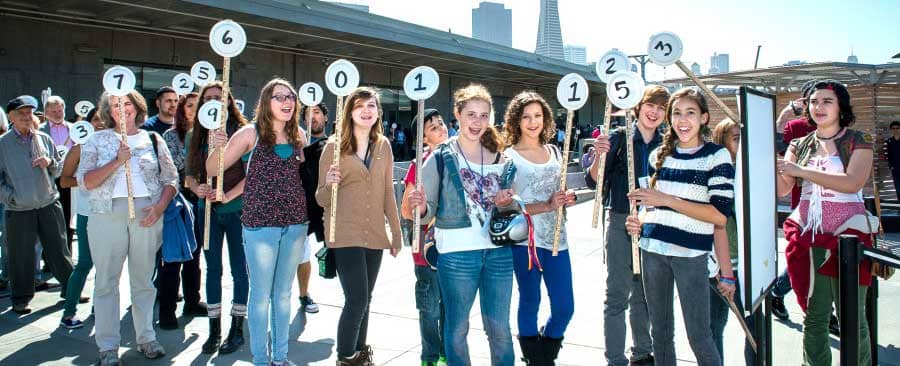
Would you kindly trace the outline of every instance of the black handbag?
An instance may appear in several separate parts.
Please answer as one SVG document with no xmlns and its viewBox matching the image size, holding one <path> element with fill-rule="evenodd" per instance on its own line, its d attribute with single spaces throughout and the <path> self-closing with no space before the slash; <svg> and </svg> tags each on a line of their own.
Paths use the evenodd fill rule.
<svg viewBox="0 0 900 366">
<path fill-rule="evenodd" d="M 336 277 L 336 266 L 334 254 L 327 246 L 323 245 L 323 247 L 317 251 L 315 255 L 317 259 L 319 265 L 318 267 L 320 276 L 326 279 L 331 279 Z"/>
</svg>

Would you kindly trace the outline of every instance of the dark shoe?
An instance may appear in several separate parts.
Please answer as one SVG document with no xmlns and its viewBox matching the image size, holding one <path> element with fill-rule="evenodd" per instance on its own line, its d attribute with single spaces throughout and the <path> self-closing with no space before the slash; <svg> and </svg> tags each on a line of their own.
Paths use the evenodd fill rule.
<svg viewBox="0 0 900 366">
<path fill-rule="evenodd" d="M 6 280 L 0 280 L 0 291 L 4 291 L 7 290 L 8 286 L 8 281 Z"/>
<path fill-rule="evenodd" d="M 72 316 L 73 317 L 63 319 L 60 321 L 60 325 L 65 328 L 68 329 L 77 329 L 83 327 L 83 322 L 76 317 Z"/>
<path fill-rule="evenodd" d="M 22 303 L 20 304 L 14 304 L 13 307 L 13 311 L 18 314 L 21 315 L 25 315 L 31 313 L 32 310 L 27 303 Z"/>
<path fill-rule="evenodd" d="M 86 296 L 83 296 L 79 297 L 78 303 L 81 304 L 87 303 L 89 302 L 91 298 Z"/>
<path fill-rule="evenodd" d="M 840 337 L 840 324 L 836 316 L 832 314 L 830 318 L 829 327 L 829 332 L 833 335 Z"/>
<path fill-rule="evenodd" d="M 365 355 L 360 351 L 358 351 L 348 358 L 339 359 L 336 362 L 336 366 L 365 366 L 368 362 Z"/>
<path fill-rule="evenodd" d="M 160 329 L 169 330 L 173 330 L 178 329 L 178 322 L 177 318 L 174 313 L 167 314 L 165 313 L 159 313 L 159 320 L 158 324 Z"/>
<path fill-rule="evenodd" d="M 35 280 L 35 284 L 34 289 L 36 292 L 40 291 L 44 291 L 49 290 L 50 286 L 46 281 L 40 280 L 42 281 Z"/>
<path fill-rule="evenodd" d="M 538 365 L 540 364 L 539 360 L 541 356 L 541 338 L 538 334 L 534 336 L 519 336 L 518 338 L 521 350 L 523 355 L 522 360 L 527 365 Z"/>
<path fill-rule="evenodd" d="M 319 313 L 319 308 L 318 306 L 309 295 L 300 297 L 300 301 L 301 305 L 305 312 L 310 313 Z"/>
<path fill-rule="evenodd" d="M 199 302 L 195 304 L 185 304 L 183 311 L 183 316 L 188 317 L 206 317 L 208 314 L 207 308 L 207 304 L 203 302 Z"/>
<path fill-rule="evenodd" d="M 229 354 L 238 350 L 244 343 L 243 331 L 244 317 L 240 316 L 232 316 L 232 323 L 225 341 L 219 349 L 219 354 Z"/>
<path fill-rule="evenodd" d="M 212 354 L 220 349 L 221 335 L 221 318 L 209 318 L 209 337 L 206 342 L 202 345 L 202 353 L 207 354 Z"/>
<path fill-rule="evenodd" d="M 654 365 L 654 357 L 650 354 L 649 354 L 639 357 L 634 357 L 630 358 L 629 363 L 629 365 L 636 366 L 650 366 Z"/>
<path fill-rule="evenodd" d="M 374 363 L 373 358 L 374 352 L 371 346 L 369 345 L 365 345 L 362 350 L 359 351 L 363 358 L 362 366 L 374 366 Z"/>
<path fill-rule="evenodd" d="M 541 336 L 540 340 L 541 344 L 540 353 L 541 351 L 541 366 L 551 366 L 555 365 L 555 361 L 558 355 L 562 345 L 563 338 L 552 338 Z"/>
<path fill-rule="evenodd" d="M 789 321 L 789 314 L 785 306 L 783 297 L 773 297 L 772 302 L 772 314 L 780 320 L 785 321 Z"/>
</svg>

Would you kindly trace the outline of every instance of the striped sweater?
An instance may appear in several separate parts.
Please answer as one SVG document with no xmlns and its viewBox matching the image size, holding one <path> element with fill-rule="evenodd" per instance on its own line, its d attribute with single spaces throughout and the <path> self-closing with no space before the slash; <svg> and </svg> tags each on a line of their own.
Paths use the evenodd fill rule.
<svg viewBox="0 0 900 366">
<path fill-rule="evenodd" d="M 678 148 L 664 161 L 655 186 L 659 191 L 696 203 L 711 204 L 726 217 L 732 216 L 734 194 L 733 185 L 734 169 L 730 155 L 726 148 L 712 143 L 707 143 L 692 154 Z M 666 255 L 696 251 L 712 251 L 714 224 L 695 219 L 667 207 L 656 207 L 646 213 L 643 219 L 642 244 L 643 249 Z M 655 149 L 649 156 L 650 175 L 654 174 L 659 149 Z"/>
</svg>

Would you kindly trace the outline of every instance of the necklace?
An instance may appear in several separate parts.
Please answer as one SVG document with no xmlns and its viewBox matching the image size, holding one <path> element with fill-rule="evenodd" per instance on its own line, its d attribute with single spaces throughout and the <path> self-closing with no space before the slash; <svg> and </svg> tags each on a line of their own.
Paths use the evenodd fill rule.
<svg viewBox="0 0 900 366">
<path fill-rule="evenodd" d="M 820 141 L 825 141 L 832 140 L 842 132 L 844 131 L 844 128 L 842 127 L 836 133 L 829 137 L 825 138 L 821 137 L 817 134 L 816 135 L 816 139 Z"/>
<path fill-rule="evenodd" d="M 483 171 L 484 167 L 483 153 L 484 149 L 480 147 L 480 176 L 476 180 L 476 184 L 479 189 L 479 205 L 482 209 L 484 208 L 483 189 L 482 179 L 484 179 L 484 175 Z M 468 160 L 465 155 L 465 154 L 458 141 L 456 141 L 457 146 L 464 161 L 467 167 L 470 171 L 474 173 L 474 171 L 471 167 Z"/>
</svg>

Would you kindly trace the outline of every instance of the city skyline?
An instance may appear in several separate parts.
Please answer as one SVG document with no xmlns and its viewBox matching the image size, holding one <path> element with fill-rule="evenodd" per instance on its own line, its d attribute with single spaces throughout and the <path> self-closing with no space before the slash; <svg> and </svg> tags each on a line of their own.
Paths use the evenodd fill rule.
<svg viewBox="0 0 900 366">
<path fill-rule="evenodd" d="M 540 0 L 540 10 L 537 31 L 536 43 L 534 53 L 545 56 L 557 59 L 564 60 L 564 53 L 561 28 L 561 23 L 559 17 L 557 0 Z"/>
</svg>

